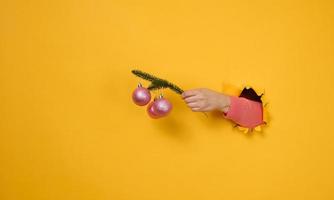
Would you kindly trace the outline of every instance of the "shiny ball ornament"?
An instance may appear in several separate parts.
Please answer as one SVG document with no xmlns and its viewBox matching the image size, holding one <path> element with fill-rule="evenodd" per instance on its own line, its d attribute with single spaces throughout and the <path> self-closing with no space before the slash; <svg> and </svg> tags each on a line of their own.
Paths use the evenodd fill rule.
<svg viewBox="0 0 334 200">
<path fill-rule="evenodd" d="M 137 88 L 133 91 L 132 96 L 133 102 L 137 105 L 142 106 L 146 105 L 150 102 L 151 98 L 151 94 L 149 90 L 145 88 L 139 83 Z"/>
<path fill-rule="evenodd" d="M 154 101 L 150 103 L 147 107 L 147 112 L 150 117 L 154 119 L 157 119 L 161 117 L 156 111 L 154 107 L 154 103 L 155 103 Z"/>
<path fill-rule="evenodd" d="M 172 106 L 171 102 L 164 98 L 162 94 L 158 97 L 158 98 L 154 100 L 153 104 L 153 108 L 152 109 L 159 117 L 163 117 L 168 115 L 171 111 L 172 110 Z"/>
</svg>

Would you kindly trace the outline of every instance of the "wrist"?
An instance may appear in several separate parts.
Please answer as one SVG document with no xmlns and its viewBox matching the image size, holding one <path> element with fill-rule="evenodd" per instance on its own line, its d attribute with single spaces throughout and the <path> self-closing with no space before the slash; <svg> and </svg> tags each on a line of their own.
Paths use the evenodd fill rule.
<svg viewBox="0 0 334 200">
<path fill-rule="evenodd" d="M 231 102 L 230 97 L 230 96 L 224 94 L 220 94 L 219 98 L 217 99 L 219 99 L 217 109 L 222 112 L 227 113 L 230 107 Z"/>
</svg>

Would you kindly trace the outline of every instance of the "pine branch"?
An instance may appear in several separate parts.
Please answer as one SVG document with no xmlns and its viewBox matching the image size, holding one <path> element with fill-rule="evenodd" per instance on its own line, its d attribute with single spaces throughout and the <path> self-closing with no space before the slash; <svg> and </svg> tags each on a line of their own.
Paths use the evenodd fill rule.
<svg viewBox="0 0 334 200">
<path fill-rule="evenodd" d="M 146 88 L 149 90 L 156 90 L 164 88 L 164 87 L 152 84 L 151 84 Z"/>
<path fill-rule="evenodd" d="M 132 73 L 137 76 L 143 79 L 150 81 L 151 83 L 148 88 L 149 90 L 153 90 L 165 88 L 168 88 L 179 94 L 181 94 L 184 92 L 181 88 L 174 84 L 168 81 L 157 77 L 148 73 L 140 71 L 141 70 L 132 70 Z"/>
</svg>

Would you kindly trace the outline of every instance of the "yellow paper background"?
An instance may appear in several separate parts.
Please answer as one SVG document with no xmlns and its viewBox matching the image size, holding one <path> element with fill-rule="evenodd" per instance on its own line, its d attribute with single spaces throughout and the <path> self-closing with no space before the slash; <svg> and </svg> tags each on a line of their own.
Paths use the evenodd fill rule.
<svg viewBox="0 0 334 200">
<path fill-rule="evenodd" d="M 0 200 L 79 199 L 147 200 L 248 199 L 334 199 L 334 137 L 332 127 L 333 120 L 334 12 L 334 2 L 329 0 L 231 1 L 157 1 L 71 0 L 43 1 L 1 0 L 0 7 Z M 170 117 L 159 120 L 148 119 L 144 108 L 133 105 L 130 94 L 140 80 L 129 73 L 132 68 L 138 68 L 170 80 L 186 89 L 205 87 L 220 91 L 229 85 L 239 87 L 250 85 L 265 93 L 271 120 L 264 132 L 247 135 L 233 128 L 231 123 L 212 114 L 207 119 L 203 114 L 191 112 L 177 95 L 169 91 L 163 93 L 174 103 L 174 109 Z"/>
</svg>

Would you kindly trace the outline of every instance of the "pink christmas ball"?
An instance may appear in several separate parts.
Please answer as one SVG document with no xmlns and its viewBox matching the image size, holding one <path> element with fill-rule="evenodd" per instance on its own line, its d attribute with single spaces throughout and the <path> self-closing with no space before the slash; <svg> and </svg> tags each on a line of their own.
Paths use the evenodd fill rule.
<svg viewBox="0 0 334 200">
<path fill-rule="evenodd" d="M 159 98 L 154 101 L 153 108 L 156 114 L 161 117 L 167 116 L 171 111 L 172 110 L 172 106 L 171 102 L 161 96 L 159 97 L 161 98 Z"/>
<path fill-rule="evenodd" d="M 151 95 L 149 90 L 141 86 L 141 84 L 139 84 L 137 88 L 133 91 L 132 96 L 133 102 L 137 105 L 142 106 L 146 105 L 150 102 L 151 98 Z"/>
<path fill-rule="evenodd" d="M 160 118 L 160 115 L 158 115 L 154 108 L 154 103 L 155 103 L 154 101 L 150 103 L 147 107 L 147 112 L 150 117 L 154 119 Z"/>
</svg>

